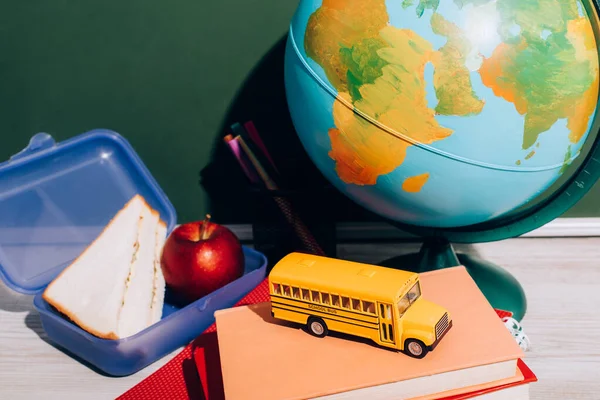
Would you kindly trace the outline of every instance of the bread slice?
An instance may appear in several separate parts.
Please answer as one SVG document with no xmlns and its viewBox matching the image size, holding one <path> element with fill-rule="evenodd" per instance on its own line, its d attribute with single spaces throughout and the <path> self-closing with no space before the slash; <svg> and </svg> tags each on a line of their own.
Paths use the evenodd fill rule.
<svg viewBox="0 0 600 400">
<path fill-rule="evenodd" d="M 154 267 L 154 275 L 152 297 L 150 313 L 150 317 L 149 325 L 153 324 L 157 322 L 161 319 L 163 309 L 166 283 L 161 266 L 162 251 L 167 237 L 167 226 L 161 219 L 157 226 L 153 269 Z"/>
<path fill-rule="evenodd" d="M 139 332 L 149 326 L 149 318 L 153 294 L 154 280 L 154 269 L 156 234 L 159 221 L 159 212 L 152 210 L 149 206 L 145 206 L 142 215 L 142 221 L 138 237 L 139 249 L 133 257 L 128 276 L 122 306 L 118 318 L 118 337 L 129 337 Z"/>
<path fill-rule="evenodd" d="M 120 339 L 134 335 L 161 319 L 165 292 L 165 282 L 160 263 L 160 259 L 167 234 L 166 224 L 161 220 L 158 212 L 150 207 L 140 195 L 136 195 L 118 212 L 101 233 L 83 253 L 48 285 L 43 294 L 45 300 L 83 329 L 98 337 L 108 339 Z"/>
<path fill-rule="evenodd" d="M 117 213 L 100 234 L 83 252 L 74 262 L 67 267 L 48 285 L 43 294 L 43 299 L 69 318 L 83 329 L 100 338 L 119 339 L 119 317 L 126 289 L 126 282 L 129 276 L 132 258 L 138 246 L 138 235 L 142 222 L 143 211 L 148 207 L 142 196 L 136 195 Z"/>
</svg>

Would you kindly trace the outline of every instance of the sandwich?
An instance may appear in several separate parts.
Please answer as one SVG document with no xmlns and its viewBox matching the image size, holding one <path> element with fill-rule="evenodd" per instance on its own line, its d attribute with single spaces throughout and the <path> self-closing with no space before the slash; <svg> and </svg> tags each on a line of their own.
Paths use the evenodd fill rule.
<svg viewBox="0 0 600 400">
<path fill-rule="evenodd" d="M 97 337 L 108 339 L 122 339 L 138 333 L 161 319 L 165 290 L 165 282 L 160 263 L 160 257 L 167 234 L 166 224 L 161 220 L 158 212 L 150 207 L 140 195 L 136 195 L 117 213 L 99 235 L 84 252 L 48 285 L 43 294 L 43 299 L 84 330 Z"/>
</svg>

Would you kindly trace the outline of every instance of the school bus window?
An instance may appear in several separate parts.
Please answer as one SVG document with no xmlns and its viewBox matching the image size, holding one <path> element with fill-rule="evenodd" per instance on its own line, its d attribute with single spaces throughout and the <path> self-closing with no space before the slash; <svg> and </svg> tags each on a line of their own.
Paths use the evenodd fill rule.
<svg viewBox="0 0 600 400">
<path fill-rule="evenodd" d="M 281 295 L 281 285 L 277 283 L 273 283 L 273 290 L 274 294 Z"/>
<path fill-rule="evenodd" d="M 316 291 L 311 291 L 312 297 L 312 301 L 315 302 L 320 303 L 321 301 L 320 296 L 320 292 Z"/>
<path fill-rule="evenodd" d="M 322 300 L 323 304 L 325 304 L 330 305 L 331 303 L 330 295 L 327 293 L 321 293 Z"/>
<path fill-rule="evenodd" d="M 421 293 L 420 286 L 420 282 L 418 282 L 408 291 L 407 296 L 410 301 L 411 304 L 420 297 Z"/>
<path fill-rule="evenodd" d="M 406 311 L 410 305 L 410 301 L 409 301 L 407 296 L 406 295 L 398 302 L 397 306 L 398 306 L 399 315 L 402 316 Z"/>
<path fill-rule="evenodd" d="M 375 306 L 373 302 L 365 301 L 363 301 L 363 312 L 374 314 L 375 314 Z"/>
<path fill-rule="evenodd" d="M 352 302 L 352 309 L 358 311 L 360 311 L 360 300 L 358 299 L 354 299 L 353 297 Z"/>
<path fill-rule="evenodd" d="M 333 295 L 332 293 L 331 297 L 332 301 L 332 305 L 338 307 L 340 307 L 340 297 L 337 295 Z"/>
<path fill-rule="evenodd" d="M 309 290 L 307 289 L 301 289 L 302 295 L 302 299 L 308 301 L 310 301 L 310 297 Z"/>
<path fill-rule="evenodd" d="M 342 296 L 341 298 L 342 302 L 342 307 L 345 308 L 350 309 L 350 299 L 347 297 Z"/>
<path fill-rule="evenodd" d="M 298 299 L 300 299 L 300 289 L 297 287 L 292 287 L 292 297 Z"/>
<path fill-rule="evenodd" d="M 403 297 L 398 303 L 398 308 L 400 316 L 402 316 L 410 306 L 412 304 L 420 297 L 421 294 L 420 285 L 418 281 Z"/>
<path fill-rule="evenodd" d="M 286 296 L 291 297 L 291 291 L 290 286 L 286 285 L 282 285 L 283 289 L 283 293 L 285 297 Z"/>
</svg>

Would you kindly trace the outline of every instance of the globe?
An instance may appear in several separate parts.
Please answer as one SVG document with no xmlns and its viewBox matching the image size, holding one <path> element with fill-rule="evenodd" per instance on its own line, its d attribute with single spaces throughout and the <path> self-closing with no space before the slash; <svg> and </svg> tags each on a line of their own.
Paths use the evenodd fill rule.
<svg viewBox="0 0 600 400">
<path fill-rule="evenodd" d="M 576 0 L 301 0 L 289 28 L 285 58 L 285 85 L 289 111 L 298 136 L 309 157 L 332 185 L 358 204 L 398 226 L 427 239 L 417 259 L 402 260 L 420 271 L 465 263 L 490 300 L 522 317 L 527 306 L 520 285 L 506 272 L 480 260 L 457 257 L 448 243 L 492 241 L 520 235 L 554 219 L 575 203 L 598 178 L 596 118 L 599 86 L 598 37 L 598 15 L 595 2 Z"/>
</svg>

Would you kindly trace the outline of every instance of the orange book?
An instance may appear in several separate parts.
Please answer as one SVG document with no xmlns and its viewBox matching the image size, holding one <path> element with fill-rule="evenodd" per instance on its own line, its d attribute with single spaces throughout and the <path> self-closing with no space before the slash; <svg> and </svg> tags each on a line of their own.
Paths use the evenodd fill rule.
<svg viewBox="0 0 600 400">
<path fill-rule="evenodd" d="M 362 399 L 392 398 L 425 400 L 439 398 L 442 393 L 454 395 L 523 380 L 516 363 L 524 354 L 463 266 L 420 274 L 423 297 L 446 307 L 453 317 L 454 325 L 437 348 L 424 359 L 414 359 L 403 354 L 354 337 L 335 334 L 320 339 L 310 335 L 301 326 L 273 319 L 269 302 L 221 310 L 215 313 L 224 391 L 226 400 L 250 400 L 327 398 Z"/>
</svg>

